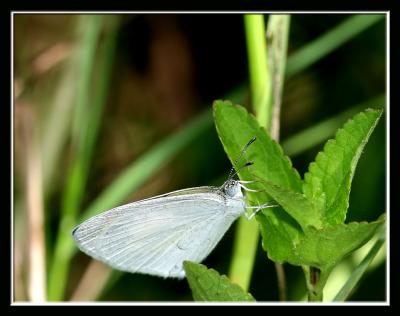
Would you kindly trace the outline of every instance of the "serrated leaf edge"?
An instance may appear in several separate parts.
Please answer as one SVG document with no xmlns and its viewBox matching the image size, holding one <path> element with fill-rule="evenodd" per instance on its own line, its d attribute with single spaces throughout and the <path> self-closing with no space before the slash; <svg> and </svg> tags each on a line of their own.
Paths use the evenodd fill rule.
<svg viewBox="0 0 400 316">
<path fill-rule="evenodd" d="M 357 222 L 343 223 L 332 226 L 328 226 L 320 229 L 317 229 L 311 226 L 309 226 L 305 233 L 303 237 L 299 239 L 297 243 L 295 243 L 293 248 L 292 253 L 295 256 L 301 261 L 302 256 L 298 252 L 298 246 L 306 239 L 308 234 L 314 234 L 320 232 L 324 232 L 335 231 L 339 226 L 344 227 L 350 227 L 354 228 L 356 226 L 375 224 L 383 224 L 386 219 L 386 214 L 382 214 L 374 221 L 369 222 L 365 221 Z M 348 254 L 339 259 L 339 261 L 351 253 L 362 247 L 366 242 L 350 251 Z M 335 266 L 339 262 L 337 261 L 326 267 L 324 271 L 327 271 Z M 294 264 L 297 265 L 299 264 Z M 323 267 L 318 267 L 321 268 Z"/>
<path fill-rule="evenodd" d="M 309 185 L 313 185 L 311 181 L 314 176 L 314 174 L 311 169 L 317 167 L 323 171 L 324 170 L 319 163 L 323 157 L 327 157 L 326 153 L 327 147 L 334 145 L 339 147 L 343 147 L 343 145 L 337 141 L 339 134 L 344 132 L 349 133 L 346 129 L 350 124 L 357 123 L 356 120 L 362 116 L 365 116 L 365 112 L 377 112 L 378 114 L 373 125 L 371 125 L 368 132 L 366 136 L 360 145 L 357 149 L 355 154 L 352 159 L 352 165 L 350 169 L 350 176 L 348 180 L 351 184 L 355 171 L 358 161 L 368 140 L 375 128 L 379 121 L 379 120 L 383 113 L 383 109 L 373 109 L 369 108 L 348 119 L 346 122 L 335 134 L 333 139 L 329 139 L 325 144 L 322 151 L 318 153 L 314 161 L 309 164 L 308 171 L 304 175 L 304 179 L 303 183 L 302 190 L 306 198 L 309 199 L 311 198 L 305 194 L 305 187 Z M 334 203 L 334 202 L 329 206 L 325 206 L 324 210 L 320 210 L 322 221 L 324 218 L 330 218 L 326 214 L 331 207 Z M 342 215 L 342 224 L 345 220 L 348 208 L 349 202 L 347 198 L 347 206 Z M 330 226 L 330 224 L 324 221 L 324 225 Z M 344 181 L 348 178 L 346 177 L 342 180 Z M 325 192 L 322 192 L 323 196 L 325 196 Z M 344 185 L 343 182 L 339 185 Z M 351 185 L 350 188 L 351 191 Z"/>
<path fill-rule="evenodd" d="M 296 191 L 302 193 L 302 186 L 303 182 L 299 173 L 296 168 L 294 168 L 293 164 L 289 156 L 285 154 L 283 149 L 278 142 L 271 138 L 269 133 L 264 127 L 259 125 L 257 120 L 255 116 L 251 113 L 244 107 L 238 104 L 235 104 L 228 100 L 215 100 L 213 103 L 213 109 L 217 108 L 217 102 L 222 102 L 229 105 L 237 108 L 248 116 L 250 116 L 257 124 L 259 129 L 266 133 L 268 138 L 272 141 L 274 150 L 277 150 L 279 155 L 284 158 L 283 160 L 287 165 L 294 175 L 296 179 L 295 181 L 298 182 L 299 187 Z M 218 136 L 225 149 L 225 145 L 220 136 L 220 131 L 217 124 L 215 124 L 216 126 Z M 215 121 L 215 109 L 213 112 L 214 119 Z M 287 181 L 290 183 L 293 181 Z M 294 188 L 289 188 L 292 189 Z"/>
<path fill-rule="evenodd" d="M 185 264 L 186 266 L 187 262 L 190 265 L 194 265 L 199 266 L 202 270 L 201 274 L 195 275 L 196 282 L 197 281 L 205 274 L 210 272 L 214 276 L 218 278 L 217 293 L 220 286 L 222 280 L 226 281 L 233 287 L 237 290 L 240 290 L 243 294 L 243 295 L 248 297 L 248 298 L 253 300 L 256 301 L 252 295 L 248 292 L 244 291 L 239 285 L 231 281 L 226 275 L 222 274 L 219 273 L 219 272 L 212 268 L 208 268 L 208 267 L 202 264 L 189 261 L 184 261 L 184 267 L 186 272 Z M 248 302 L 252 302 L 250 301 L 245 301 Z M 228 296 L 230 296 L 229 293 Z"/>
</svg>

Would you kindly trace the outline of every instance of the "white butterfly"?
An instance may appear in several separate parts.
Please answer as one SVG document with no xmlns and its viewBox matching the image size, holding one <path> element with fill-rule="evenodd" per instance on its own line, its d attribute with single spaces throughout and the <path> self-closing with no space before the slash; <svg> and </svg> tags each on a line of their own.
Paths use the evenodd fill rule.
<svg viewBox="0 0 400 316">
<path fill-rule="evenodd" d="M 243 214 L 250 219 L 262 208 L 273 207 L 275 205 L 247 206 L 241 189 L 253 191 L 242 184 L 252 182 L 235 180 L 231 177 L 220 187 L 205 186 L 180 190 L 117 207 L 102 213 L 87 220 L 75 228 L 72 233 L 78 247 L 84 252 L 92 257 L 101 261 L 116 269 L 136 273 L 142 273 L 164 277 L 184 278 L 185 274 L 183 267 L 183 261 L 187 260 L 195 262 L 200 262 L 205 259 L 218 243 L 234 221 Z M 257 208 L 249 217 L 245 208 Z"/>
</svg>

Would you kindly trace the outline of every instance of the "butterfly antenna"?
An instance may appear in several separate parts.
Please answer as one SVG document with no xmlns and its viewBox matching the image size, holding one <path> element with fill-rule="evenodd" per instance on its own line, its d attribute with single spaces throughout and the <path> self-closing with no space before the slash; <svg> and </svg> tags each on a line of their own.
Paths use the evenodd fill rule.
<svg viewBox="0 0 400 316">
<path fill-rule="evenodd" d="M 243 157 L 249 146 L 256 140 L 256 136 L 254 136 L 244 147 L 241 152 L 237 159 L 235 161 L 229 174 L 228 179 L 232 179 L 237 173 L 234 168 L 240 161 Z M 253 162 L 248 162 L 250 163 L 246 163 L 243 167 L 241 167 L 238 171 L 245 167 L 247 167 L 253 164 Z"/>
</svg>

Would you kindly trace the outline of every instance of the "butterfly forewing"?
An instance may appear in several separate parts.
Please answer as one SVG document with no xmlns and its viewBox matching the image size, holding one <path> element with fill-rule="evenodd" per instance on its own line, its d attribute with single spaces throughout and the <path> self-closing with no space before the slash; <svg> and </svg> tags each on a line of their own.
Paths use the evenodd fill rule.
<svg viewBox="0 0 400 316">
<path fill-rule="evenodd" d="M 226 216 L 228 211 L 224 195 L 219 192 L 217 188 L 207 187 L 202 187 L 177 191 L 157 197 L 121 206 L 95 216 L 81 224 L 73 231 L 73 235 L 80 249 L 91 256 L 108 264 L 113 267 L 124 271 L 145 273 L 167 277 L 184 277 L 184 272 L 182 266 L 184 260 L 200 262 L 208 255 L 222 237 L 237 216 Z"/>
</svg>

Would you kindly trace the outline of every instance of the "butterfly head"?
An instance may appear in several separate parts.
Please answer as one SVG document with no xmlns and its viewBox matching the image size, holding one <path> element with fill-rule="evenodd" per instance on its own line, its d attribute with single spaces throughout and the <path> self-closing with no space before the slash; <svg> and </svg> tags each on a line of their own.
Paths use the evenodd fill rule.
<svg viewBox="0 0 400 316">
<path fill-rule="evenodd" d="M 231 198 L 234 198 L 243 197 L 243 194 L 241 190 L 241 186 L 238 180 L 230 179 L 226 181 L 223 186 L 222 189 L 225 194 Z"/>
</svg>

